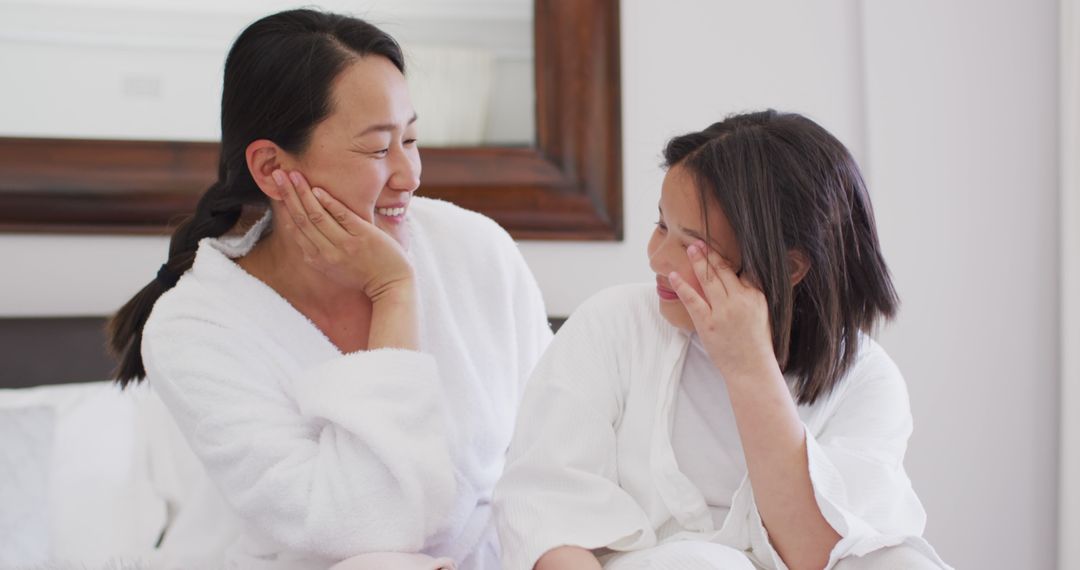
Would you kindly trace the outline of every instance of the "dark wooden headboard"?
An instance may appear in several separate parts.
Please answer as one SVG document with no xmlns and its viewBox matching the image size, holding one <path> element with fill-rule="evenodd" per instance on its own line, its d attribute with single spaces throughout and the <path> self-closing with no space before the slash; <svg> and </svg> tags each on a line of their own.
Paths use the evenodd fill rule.
<svg viewBox="0 0 1080 570">
<path fill-rule="evenodd" d="M 0 388 L 21 388 L 34 386 L 98 381 L 111 379 L 116 363 L 107 352 L 104 330 L 106 319 L 102 317 L 62 317 L 58 318 L 0 318 Z M 565 319 L 554 317 L 549 320 L 556 331 Z"/>
<path fill-rule="evenodd" d="M 18 388 L 49 384 L 60 384 L 106 380 L 111 377 L 115 363 L 105 350 L 104 317 L 63 317 L 59 318 L 0 318 L 0 388 Z"/>
</svg>

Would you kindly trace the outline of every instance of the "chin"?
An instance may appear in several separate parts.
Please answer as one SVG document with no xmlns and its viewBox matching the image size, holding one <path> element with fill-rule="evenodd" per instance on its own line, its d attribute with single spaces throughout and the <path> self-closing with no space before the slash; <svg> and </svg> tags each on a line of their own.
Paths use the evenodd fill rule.
<svg viewBox="0 0 1080 570">
<path fill-rule="evenodd" d="M 395 241 L 401 245 L 403 249 L 408 250 L 409 246 L 408 232 L 403 228 L 393 228 L 395 229 L 385 230 Z"/>
<path fill-rule="evenodd" d="M 389 236 L 404 247 L 407 246 L 408 239 L 407 236 L 408 232 L 402 227 L 380 223 L 373 224 L 381 231 Z"/>
<path fill-rule="evenodd" d="M 681 303 L 666 301 L 660 301 L 660 311 L 665 320 L 674 326 L 688 333 L 693 333 L 695 330 L 692 320 Z"/>
</svg>

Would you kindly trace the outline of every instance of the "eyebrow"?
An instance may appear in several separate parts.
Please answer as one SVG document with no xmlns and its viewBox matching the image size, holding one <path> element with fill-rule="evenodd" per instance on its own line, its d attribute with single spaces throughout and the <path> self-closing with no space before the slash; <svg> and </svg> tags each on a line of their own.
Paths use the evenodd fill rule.
<svg viewBox="0 0 1080 570">
<path fill-rule="evenodd" d="M 710 242 L 703 235 L 696 231 L 687 229 L 685 228 L 681 228 L 684 234 L 699 240 L 707 244 Z"/>
<path fill-rule="evenodd" d="M 373 132 L 381 132 L 392 131 L 396 129 L 397 125 L 390 123 L 382 123 L 378 124 L 372 125 L 355 135 L 355 138 L 362 137 Z M 411 125 L 417 121 L 418 116 L 415 112 L 405 126 Z"/>
<path fill-rule="evenodd" d="M 707 244 L 712 245 L 710 240 L 706 239 L 702 234 L 697 231 L 685 228 L 686 227 L 679 227 L 680 231 L 685 234 L 692 238 L 699 240 Z M 662 207 L 658 205 L 658 208 L 660 216 L 663 217 L 663 212 Z"/>
</svg>

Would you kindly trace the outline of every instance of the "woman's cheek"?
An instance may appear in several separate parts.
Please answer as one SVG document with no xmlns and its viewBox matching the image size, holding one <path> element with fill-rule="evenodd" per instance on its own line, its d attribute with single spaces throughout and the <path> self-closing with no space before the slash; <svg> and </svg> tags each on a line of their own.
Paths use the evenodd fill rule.
<svg viewBox="0 0 1080 570">
<path fill-rule="evenodd" d="M 696 292 L 700 296 L 704 297 L 703 288 L 692 267 L 688 262 L 677 270 L 679 274 Z"/>
</svg>

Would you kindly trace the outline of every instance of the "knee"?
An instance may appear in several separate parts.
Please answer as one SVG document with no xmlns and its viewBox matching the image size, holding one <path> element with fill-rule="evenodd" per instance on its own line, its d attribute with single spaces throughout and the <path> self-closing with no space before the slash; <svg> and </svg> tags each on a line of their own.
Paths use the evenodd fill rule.
<svg viewBox="0 0 1080 570">
<path fill-rule="evenodd" d="M 909 545 L 902 544 L 877 550 L 860 557 L 847 557 L 838 561 L 833 570 L 942 570 L 941 566 L 915 548 Z"/>
<path fill-rule="evenodd" d="M 678 570 L 689 568 L 704 570 L 754 570 L 754 567 L 745 554 L 735 549 L 720 544 L 698 541 L 677 541 L 642 550 L 618 554 L 606 560 L 603 566 L 605 570 Z"/>
</svg>

